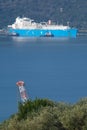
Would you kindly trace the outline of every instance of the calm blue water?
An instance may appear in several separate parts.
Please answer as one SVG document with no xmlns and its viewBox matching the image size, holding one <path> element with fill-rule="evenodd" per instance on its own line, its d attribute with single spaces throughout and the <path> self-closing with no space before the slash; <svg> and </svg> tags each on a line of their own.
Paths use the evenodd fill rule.
<svg viewBox="0 0 87 130">
<path fill-rule="evenodd" d="M 0 37 L 0 121 L 2 121 L 6 119 L 12 114 L 17 112 L 17 107 L 18 97 L 16 83 L 17 81 L 22 80 L 24 81 L 26 85 L 26 89 L 28 94 L 31 99 L 35 99 L 36 97 L 41 98 L 48 98 L 55 101 L 62 101 L 66 102 L 73 103 L 77 102 L 79 99 L 87 96 L 87 37 L 78 37 L 75 39 L 50 39 L 52 38 L 44 39 L 34 39 L 24 38 L 13 37 L 15 38 L 7 37 Z"/>
</svg>

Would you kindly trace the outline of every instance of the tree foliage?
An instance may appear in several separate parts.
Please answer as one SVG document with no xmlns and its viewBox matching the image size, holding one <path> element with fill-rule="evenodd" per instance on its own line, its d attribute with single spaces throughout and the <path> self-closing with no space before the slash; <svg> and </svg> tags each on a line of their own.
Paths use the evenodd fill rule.
<svg viewBox="0 0 87 130">
<path fill-rule="evenodd" d="M 87 130 L 87 98 L 84 98 L 80 100 L 75 104 L 67 104 L 63 102 L 54 103 L 54 102 L 47 99 L 37 99 L 37 97 L 34 101 L 30 100 L 28 101 L 24 104 L 19 103 L 18 113 L 14 115 L 12 115 L 10 119 L 5 121 L 1 124 L 0 125 L 0 130 Z"/>
<path fill-rule="evenodd" d="M 37 99 L 37 97 L 34 101 L 30 100 L 29 100 L 23 104 L 21 103 L 19 103 L 19 108 L 18 117 L 19 121 L 21 119 L 26 119 L 28 114 L 31 114 L 33 112 L 38 112 L 41 107 L 44 107 L 48 106 L 53 107 L 54 105 L 54 103 L 53 102 L 46 99 Z"/>
<path fill-rule="evenodd" d="M 39 22 L 40 21 L 46 21 L 50 19 L 55 22 L 58 22 L 60 24 L 67 24 L 68 21 L 70 24 L 70 26 L 74 26 L 80 28 L 86 28 L 87 22 L 87 1 L 85 0 L 81 1 L 83 0 L 42 0 L 44 1 L 38 0 L 5 0 L 0 0 L 0 28 L 6 27 L 8 24 L 12 24 L 15 20 L 16 17 L 20 16 L 24 16 L 32 18 Z"/>
</svg>

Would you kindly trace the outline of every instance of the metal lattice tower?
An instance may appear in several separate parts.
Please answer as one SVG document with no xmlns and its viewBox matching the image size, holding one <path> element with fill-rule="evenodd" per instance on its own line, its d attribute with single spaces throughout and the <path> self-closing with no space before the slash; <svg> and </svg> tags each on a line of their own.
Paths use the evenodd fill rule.
<svg viewBox="0 0 87 130">
<path fill-rule="evenodd" d="M 27 95 L 25 87 L 24 88 L 25 84 L 24 81 L 18 81 L 16 84 L 18 87 L 21 99 L 23 103 L 27 101 L 28 99 L 28 95 Z"/>
</svg>

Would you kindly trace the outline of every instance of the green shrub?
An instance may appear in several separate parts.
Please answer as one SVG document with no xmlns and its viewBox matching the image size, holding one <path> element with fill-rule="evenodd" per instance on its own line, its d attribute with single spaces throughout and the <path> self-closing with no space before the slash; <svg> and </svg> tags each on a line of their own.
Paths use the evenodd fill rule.
<svg viewBox="0 0 87 130">
<path fill-rule="evenodd" d="M 30 100 L 29 100 L 23 104 L 21 103 L 19 103 L 18 113 L 14 115 L 12 115 L 10 119 L 6 121 L 5 121 L 1 124 L 0 125 L 0 130 L 87 130 L 87 98 L 81 100 L 75 104 L 67 104 L 62 102 L 58 103 L 55 103 L 47 99 L 37 99 L 37 97 L 34 101 Z"/>
<path fill-rule="evenodd" d="M 53 107 L 54 105 L 54 103 L 53 102 L 46 99 L 37 99 L 37 97 L 34 101 L 30 100 L 29 100 L 23 104 L 21 103 L 19 103 L 18 112 L 18 119 L 21 120 L 22 119 L 26 119 L 28 114 L 31 114 L 33 112 L 38 112 L 38 111 L 41 107 L 45 107 L 48 106 Z"/>
</svg>

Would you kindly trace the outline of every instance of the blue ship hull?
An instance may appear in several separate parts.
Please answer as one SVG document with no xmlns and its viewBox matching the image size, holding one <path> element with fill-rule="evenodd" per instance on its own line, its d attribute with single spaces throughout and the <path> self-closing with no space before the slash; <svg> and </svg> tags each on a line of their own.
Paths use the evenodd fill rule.
<svg viewBox="0 0 87 130">
<path fill-rule="evenodd" d="M 55 37 L 66 37 L 75 38 L 77 34 L 77 30 L 78 29 L 74 28 L 63 30 L 51 30 L 37 29 L 30 29 L 32 30 L 26 29 L 14 29 L 10 28 L 9 30 L 9 34 L 11 34 L 11 35 L 15 33 L 16 34 L 18 35 L 16 36 L 29 37 L 45 37 L 43 36 L 52 37 L 50 36 Z M 46 35 L 49 31 L 52 35 Z"/>
</svg>

